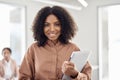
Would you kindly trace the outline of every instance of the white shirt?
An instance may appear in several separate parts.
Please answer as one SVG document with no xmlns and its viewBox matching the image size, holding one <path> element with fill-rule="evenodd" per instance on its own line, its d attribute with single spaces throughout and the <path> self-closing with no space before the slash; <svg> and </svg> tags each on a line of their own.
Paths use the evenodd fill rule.
<svg viewBox="0 0 120 80">
<path fill-rule="evenodd" d="M 12 74 L 11 65 L 11 61 L 10 59 L 8 63 L 5 59 L 5 74 L 4 78 L 7 79 L 9 79 L 10 78 Z"/>
</svg>

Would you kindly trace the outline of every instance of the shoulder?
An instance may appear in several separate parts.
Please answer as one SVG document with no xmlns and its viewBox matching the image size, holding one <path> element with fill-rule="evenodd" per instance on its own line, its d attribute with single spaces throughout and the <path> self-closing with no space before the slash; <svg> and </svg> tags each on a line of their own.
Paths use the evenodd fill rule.
<svg viewBox="0 0 120 80">
<path fill-rule="evenodd" d="M 25 55 L 27 57 L 33 57 L 35 52 L 36 52 L 36 50 L 38 47 L 37 42 L 35 42 L 31 44 L 27 49 Z"/>
<path fill-rule="evenodd" d="M 31 44 L 27 49 L 27 51 L 31 51 L 29 52 L 36 50 L 34 49 L 38 48 L 37 42 L 35 42 Z"/>
<path fill-rule="evenodd" d="M 37 42 L 35 42 L 33 43 L 28 47 L 31 48 L 38 47 Z"/>
<path fill-rule="evenodd" d="M 4 64 L 3 63 L 1 59 L 0 62 L 0 66 Z"/>
<path fill-rule="evenodd" d="M 16 64 L 16 61 L 15 60 L 11 58 L 11 62 L 14 64 Z"/>
<path fill-rule="evenodd" d="M 0 59 L 0 65 L 4 65 L 5 61 L 3 58 L 1 61 Z"/>
<path fill-rule="evenodd" d="M 69 42 L 68 45 L 69 46 L 75 49 L 73 50 L 75 51 L 79 51 L 80 49 L 79 48 L 75 43 Z"/>
</svg>

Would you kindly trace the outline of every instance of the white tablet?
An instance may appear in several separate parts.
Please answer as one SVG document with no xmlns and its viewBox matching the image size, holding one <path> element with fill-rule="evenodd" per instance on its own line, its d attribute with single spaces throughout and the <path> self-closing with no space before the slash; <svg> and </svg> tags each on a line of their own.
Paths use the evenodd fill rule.
<svg viewBox="0 0 120 80">
<path fill-rule="evenodd" d="M 75 65 L 76 70 L 80 71 L 81 72 L 87 61 L 90 54 L 90 51 L 76 51 L 72 53 L 70 61 L 74 63 Z M 63 76 L 62 80 L 71 80 L 69 76 L 63 75 Z"/>
</svg>

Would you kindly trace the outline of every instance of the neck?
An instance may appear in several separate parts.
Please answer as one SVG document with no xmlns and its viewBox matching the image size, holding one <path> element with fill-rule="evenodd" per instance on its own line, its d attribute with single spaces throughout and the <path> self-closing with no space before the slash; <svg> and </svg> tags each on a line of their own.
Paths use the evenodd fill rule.
<svg viewBox="0 0 120 80">
<path fill-rule="evenodd" d="M 59 40 L 54 40 L 56 41 L 52 41 L 54 45 L 56 45 L 58 41 Z"/>
<path fill-rule="evenodd" d="M 4 59 L 8 62 L 11 60 L 9 59 Z"/>
</svg>

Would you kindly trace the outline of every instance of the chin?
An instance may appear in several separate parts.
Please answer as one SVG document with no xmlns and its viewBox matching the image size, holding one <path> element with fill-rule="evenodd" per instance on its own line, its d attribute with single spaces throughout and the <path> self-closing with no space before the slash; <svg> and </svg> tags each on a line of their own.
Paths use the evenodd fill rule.
<svg viewBox="0 0 120 80">
<path fill-rule="evenodd" d="M 49 40 L 54 41 L 58 40 L 56 39 L 58 38 L 49 38 Z"/>
</svg>

